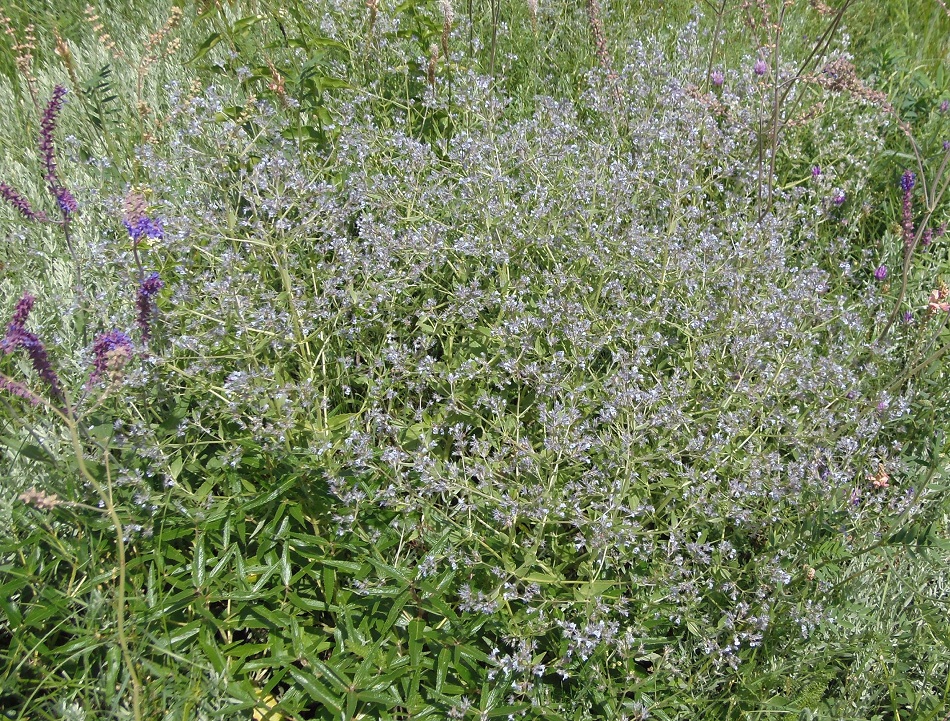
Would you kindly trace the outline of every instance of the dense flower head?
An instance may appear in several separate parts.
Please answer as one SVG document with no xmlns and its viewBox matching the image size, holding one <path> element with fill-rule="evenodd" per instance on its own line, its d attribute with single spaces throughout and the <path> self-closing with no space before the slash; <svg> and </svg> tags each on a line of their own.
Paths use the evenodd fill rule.
<svg viewBox="0 0 950 721">
<path fill-rule="evenodd" d="M 883 281 L 887 276 L 888 271 L 886 265 L 881 265 L 875 270 L 874 275 L 875 279 L 879 281 Z"/>
<path fill-rule="evenodd" d="M 812 176 L 813 178 L 817 178 L 821 176 L 822 174 L 822 170 L 820 166 L 816 165 L 812 167 Z"/>
<path fill-rule="evenodd" d="M 157 293 L 161 291 L 164 286 L 164 282 L 160 277 L 159 272 L 153 272 L 144 279 L 140 286 L 140 294 L 150 299 L 154 297 Z"/>
<path fill-rule="evenodd" d="M 163 237 L 163 227 L 160 219 L 152 219 L 143 215 L 132 220 L 128 218 L 124 219 L 123 222 L 134 244 L 138 244 L 143 238 L 160 239 Z"/>
<path fill-rule="evenodd" d="M 753 67 L 754 73 L 758 76 L 762 76 L 766 74 L 768 70 L 768 66 L 765 60 L 759 58 L 755 63 Z"/>
<path fill-rule="evenodd" d="M 718 69 L 711 72 L 710 79 L 714 86 L 719 87 L 723 85 L 725 78 L 724 73 Z"/>
<path fill-rule="evenodd" d="M 57 186 L 52 189 L 58 205 L 62 213 L 67 217 L 76 213 L 78 209 L 78 204 L 72 193 L 66 188 L 62 186 Z"/>
<path fill-rule="evenodd" d="M 914 188 L 916 179 L 915 173 L 907 169 L 903 174 L 900 181 L 901 188 L 905 193 L 910 192 Z"/>
<path fill-rule="evenodd" d="M 113 330 L 97 337 L 93 344 L 92 350 L 93 356 L 93 371 L 87 384 L 92 385 L 102 378 L 107 377 L 112 381 L 116 381 L 120 376 L 123 369 L 133 354 L 133 345 L 131 339 L 123 331 Z"/>
</svg>

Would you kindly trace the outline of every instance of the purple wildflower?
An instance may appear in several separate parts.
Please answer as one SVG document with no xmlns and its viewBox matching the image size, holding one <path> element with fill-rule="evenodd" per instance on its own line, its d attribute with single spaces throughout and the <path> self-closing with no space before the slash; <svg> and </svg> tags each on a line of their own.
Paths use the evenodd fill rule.
<svg viewBox="0 0 950 721">
<path fill-rule="evenodd" d="M 822 175 L 822 171 L 820 166 L 816 165 L 812 167 L 812 176 L 813 178 L 817 178 L 821 176 Z"/>
<path fill-rule="evenodd" d="M 887 268 L 885 265 L 881 265 L 875 270 L 874 275 L 875 279 L 879 281 L 883 281 L 887 276 Z"/>
<path fill-rule="evenodd" d="M 719 87 L 723 85 L 725 77 L 723 72 L 717 69 L 711 72 L 710 79 L 714 86 Z"/>
<path fill-rule="evenodd" d="M 764 59 L 759 58 L 755 63 L 753 67 L 754 73 L 758 76 L 762 76 L 766 74 L 768 70 L 768 66 Z"/>
<path fill-rule="evenodd" d="M 42 222 L 47 220 L 46 216 L 41 212 L 34 211 L 30 204 L 18 191 L 4 183 L 0 183 L 0 196 L 9 204 L 28 220 Z"/>
<path fill-rule="evenodd" d="M 0 347 L 4 354 L 10 354 L 18 348 L 23 348 L 27 353 L 34 369 L 41 378 L 49 385 L 55 397 L 59 399 L 64 398 L 58 376 L 50 363 L 49 357 L 44 345 L 35 334 L 25 328 L 25 323 L 33 306 L 35 298 L 26 292 L 16 306 L 5 336 L 0 343 Z"/>
<path fill-rule="evenodd" d="M 164 286 L 164 282 L 160 278 L 158 272 L 153 272 L 141 282 L 137 295 L 136 303 L 138 314 L 136 322 L 142 332 L 143 341 L 147 341 L 151 336 L 151 318 L 153 314 L 153 299 L 161 290 Z"/>
<path fill-rule="evenodd" d="M 906 193 L 913 189 L 916 181 L 916 177 L 914 173 L 906 169 L 901 178 L 900 185 L 902 190 Z"/>
<path fill-rule="evenodd" d="M 44 178 L 51 187 L 58 184 L 54 140 L 53 138 L 59 113 L 63 107 L 66 90 L 63 86 L 57 85 L 44 111 L 40 125 L 39 148 L 44 169 Z"/>
<path fill-rule="evenodd" d="M 134 244 L 138 244 L 143 238 L 160 239 L 164 238 L 162 224 L 159 219 L 151 219 L 144 215 L 132 221 L 126 218 L 123 222 Z"/>
<path fill-rule="evenodd" d="M 903 319 L 905 323 L 911 323 L 913 320 L 913 312 L 909 310 L 903 314 Z"/>
<path fill-rule="evenodd" d="M 49 357 L 44 345 L 35 334 L 26 331 L 20 345 L 25 349 L 35 371 L 49 386 L 54 396 L 62 401 L 63 395 L 58 375 L 52 367 Z"/>
<path fill-rule="evenodd" d="M 929 246 L 932 242 L 934 234 L 933 230 L 931 228 L 927 228 L 922 235 L 921 242 L 922 246 Z"/>
<path fill-rule="evenodd" d="M 950 101 L 946 100 L 943 100 L 940 105 L 940 112 L 945 113 L 949 108 L 950 110 Z"/>
<path fill-rule="evenodd" d="M 0 375 L 0 389 L 28 401 L 33 405 L 39 405 L 40 401 L 39 397 L 34 394 L 22 384 Z"/>
<path fill-rule="evenodd" d="M 844 191 L 838 190 L 832 198 L 832 202 L 837 206 L 843 205 L 846 200 L 846 195 Z"/>
<path fill-rule="evenodd" d="M 14 313 L 11 320 L 11 324 L 24 325 L 30 313 L 35 302 L 35 297 L 26 292 L 15 307 Z"/>
<path fill-rule="evenodd" d="M 26 292 L 17 303 L 5 336 L 0 342 L 0 349 L 5 354 L 11 353 L 21 345 L 27 331 L 25 329 L 25 323 L 36 299 L 31 295 Z"/>
<path fill-rule="evenodd" d="M 78 209 L 78 204 L 71 192 L 66 187 L 58 186 L 52 190 L 62 213 L 67 216 L 75 213 Z"/>
<path fill-rule="evenodd" d="M 907 169 L 901 177 L 900 186 L 903 192 L 902 217 L 902 226 L 905 246 L 909 251 L 914 241 L 914 231 L 912 201 L 912 192 L 915 185 L 915 174 Z"/>
<path fill-rule="evenodd" d="M 946 140 L 944 140 L 942 144 L 942 147 L 944 151 L 946 151 L 950 150 L 950 141 Z"/>
<path fill-rule="evenodd" d="M 91 386 L 105 375 L 115 382 L 133 353 L 133 346 L 129 337 L 121 331 L 114 330 L 99 336 L 94 342 L 92 347 L 93 357 L 93 371 L 86 386 Z"/>
<path fill-rule="evenodd" d="M 63 86 L 57 85 L 54 89 L 53 94 L 44 111 L 40 125 L 40 133 L 38 142 L 44 173 L 44 178 L 51 194 L 55 198 L 65 220 L 78 210 L 78 205 L 73 195 L 62 184 L 57 174 L 57 170 L 54 137 L 58 116 L 63 107 L 66 90 Z"/>
</svg>

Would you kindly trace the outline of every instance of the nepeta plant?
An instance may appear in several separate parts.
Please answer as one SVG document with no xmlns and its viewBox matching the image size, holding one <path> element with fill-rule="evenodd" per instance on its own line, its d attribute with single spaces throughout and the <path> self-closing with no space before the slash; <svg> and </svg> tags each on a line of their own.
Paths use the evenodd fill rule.
<svg viewBox="0 0 950 721">
<path fill-rule="evenodd" d="M 398 11 L 374 2 L 367 9 L 340 3 L 317 22 L 340 77 L 354 71 L 340 49 L 368 45 L 383 68 L 364 85 L 321 94 L 319 105 L 299 109 L 294 64 L 307 62 L 298 43 L 266 70 L 277 98 L 247 97 L 252 70 L 199 92 L 172 84 L 160 142 L 137 149 L 136 170 L 156 191 L 152 208 L 140 188 L 104 188 L 98 246 L 116 276 L 102 275 L 95 341 L 54 344 L 67 413 L 57 416 L 44 375 L 41 394 L 14 375 L 0 377 L 11 407 L 36 423 L 34 456 L 52 457 L 41 487 L 25 492 L 17 522 L 37 548 L 4 614 L 69 583 L 60 618 L 95 618 L 95 632 L 66 623 L 45 642 L 39 675 L 13 681 L 59 714 L 47 689 L 84 649 L 71 693 L 100 715 L 276 715 L 301 718 L 731 718 L 815 708 L 823 698 L 830 716 L 871 717 L 887 708 L 889 689 L 853 681 L 884 675 L 863 619 L 880 615 L 864 590 L 907 549 L 937 548 L 941 440 L 923 428 L 950 399 L 921 380 L 937 363 L 948 294 L 931 273 L 936 242 L 904 264 L 904 283 L 918 313 L 888 338 L 889 276 L 904 233 L 864 237 L 886 113 L 842 57 L 823 62 L 809 86 L 775 48 L 770 73 L 714 54 L 696 21 L 669 43 L 639 38 L 585 77 L 574 97 L 516 96 L 451 58 L 452 34 L 466 28 L 449 4 Z M 905 657 L 907 682 L 930 704 L 948 664 L 939 645 Z M 799 114 L 763 133 L 763 99 L 785 92 Z M 918 203 L 928 179 L 920 170 L 910 191 L 888 180 L 893 203 Z M 14 310 L 6 346 L 21 348 L 30 307 Z M 151 346 L 161 293 L 166 343 Z M 34 212 L 14 190 L 0 190 L 22 217 Z M 928 629 L 935 591 L 919 591 Z M 146 248 L 171 261 L 151 271 Z M 319 140 L 300 128 L 322 116 Z M 20 613 L 31 634 L 45 616 Z M 424 29 L 418 38 L 402 32 L 409 20 Z M 928 220 L 912 218 L 921 245 Z M 766 193 L 764 147 L 772 148 Z M 107 230 L 121 211 L 124 231 Z"/>
</svg>

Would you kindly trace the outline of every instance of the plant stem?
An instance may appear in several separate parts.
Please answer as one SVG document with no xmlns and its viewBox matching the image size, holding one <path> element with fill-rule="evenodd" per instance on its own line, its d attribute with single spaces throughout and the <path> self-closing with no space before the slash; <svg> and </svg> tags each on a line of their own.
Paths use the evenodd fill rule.
<svg viewBox="0 0 950 721">
<path fill-rule="evenodd" d="M 104 454 L 107 478 L 107 484 L 104 489 L 93 476 L 86 465 L 76 423 L 69 412 L 67 424 L 72 445 L 81 474 L 95 489 L 105 505 L 105 511 L 112 523 L 116 536 L 118 568 L 118 574 L 115 605 L 118 641 L 132 686 L 132 694 L 133 716 L 136 721 L 142 721 L 141 694 L 141 683 L 136 672 L 125 628 L 126 585 L 127 567 L 123 525 L 116 510 L 112 493 L 111 475 L 109 471 L 108 453 Z"/>
</svg>

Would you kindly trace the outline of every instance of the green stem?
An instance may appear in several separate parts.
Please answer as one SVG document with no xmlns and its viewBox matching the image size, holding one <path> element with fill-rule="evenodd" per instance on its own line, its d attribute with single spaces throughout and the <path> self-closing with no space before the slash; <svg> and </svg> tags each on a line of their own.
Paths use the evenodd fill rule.
<svg viewBox="0 0 950 721">
<path fill-rule="evenodd" d="M 106 462 L 107 484 L 105 488 L 94 478 L 85 463 L 76 422 L 68 412 L 67 425 L 72 445 L 81 474 L 95 489 L 105 505 L 105 512 L 110 518 L 116 535 L 118 568 L 118 581 L 115 603 L 118 641 L 132 686 L 132 694 L 133 716 L 136 721 L 142 721 L 141 694 L 141 683 L 136 671 L 128 642 L 125 625 L 126 587 L 127 567 L 123 525 L 116 510 L 112 493 L 111 476 L 108 469 L 108 457 L 106 453 Z"/>
</svg>

